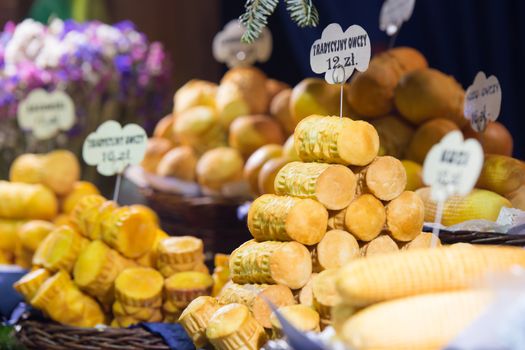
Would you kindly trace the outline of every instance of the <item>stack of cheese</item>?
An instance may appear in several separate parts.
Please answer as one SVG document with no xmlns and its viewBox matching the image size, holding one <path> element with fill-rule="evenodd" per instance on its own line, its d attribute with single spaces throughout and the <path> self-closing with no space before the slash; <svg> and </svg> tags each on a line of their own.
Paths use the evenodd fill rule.
<svg viewBox="0 0 525 350">
<path fill-rule="evenodd" d="M 350 348 L 358 350 L 385 349 L 443 349 L 484 312 L 495 299 L 496 291 L 485 284 L 488 277 L 507 273 L 516 266 L 525 267 L 525 250 L 516 247 L 460 245 L 416 250 L 392 254 L 386 254 L 353 261 L 336 272 L 331 288 L 335 290 L 340 302 L 332 310 L 332 322 L 337 334 Z"/>
<path fill-rule="evenodd" d="M 14 263 L 25 268 L 30 267 L 33 254 L 42 240 L 55 226 L 51 223 L 60 224 L 68 221 L 68 215 L 77 201 L 83 196 L 90 194 L 98 194 L 97 188 L 89 182 L 79 181 L 79 167 L 78 160 L 71 152 L 64 150 L 58 150 L 45 154 L 24 154 L 18 157 L 10 167 L 10 182 L 0 181 L 0 195 L 3 204 L 0 210 L 0 263 Z"/>
<path fill-rule="evenodd" d="M 367 122 L 335 117 L 310 116 L 300 122 L 295 131 L 295 146 L 298 156 L 303 161 L 286 164 L 277 174 L 275 180 L 275 194 L 264 194 L 253 202 L 248 215 L 248 228 L 255 239 L 242 244 L 230 255 L 230 273 L 233 280 L 223 288 L 217 299 L 200 299 L 189 305 L 180 318 L 181 322 L 199 347 L 208 339 L 217 348 L 230 350 L 229 344 L 256 349 L 264 337 L 263 329 L 272 330 L 275 337 L 281 334 L 280 325 L 272 316 L 267 301 L 273 303 L 298 327 L 306 331 L 314 331 L 330 323 L 331 309 L 338 301 L 333 282 L 336 269 L 360 255 L 359 238 L 364 256 L 390 249 L 383 241 L 391 242 L 397 251 L 398 246 L 420 236 L 423 220 L 423 202 L 412 192 L 404 192 L 406 178 L 403 166 L 393 157 L 378 157 L 379 139 L 376 130 Z M 302 305 L 294 305 L 297 301 L 294 295 Z M 321 272 L 316 276 L 313 271 Z"/>
<path fill-rule="evenodd" d="M 28 274 L 15 284 L 15 288 L 34 306 L 41 309 L 54 320 L 69 325 L 90 326 L 111 321 L 112 326 L 127 326 L 144 321 L 155 322 L 164 320 L 163 311 L 163 301 L 178 308 L 169 310 L 173 313 L 165 316 L 179 317 L 180 312 L 194 297 L 195 293 L 189 295 L 200 281 L 205 280 L 204 291 L 197 295 L 211 294 L 212 278 L 203 264 L 203 242 L 193 237 L 169 237 L 166 233 L 159 229 L 156 215 L 149 208 L 139 205 L 120 207 L 97 194 L 81 198 L 72 212 L 67 225 L 57 226 L 46 236 L 38 247 L 33 258 L 34 271 Z M 170 261 L 184 261 L 185 265 L 165 265 Z M 191 256 L 195 258 L 190 265 L 186 257 Z M 177 299 L 177 293 L 182 294 L 181 299 Z M 218 283 L 226 283 L 219 278 Z M 201 272 L 187 272 L 196 270 Z"/>
<path fill-rule="evenodd" d="M 15 284 L 15 288 L 34 306 L 41 309 L 54 320 L 65 324 L 83 326 L 93 326 L 106 321 L 105 311 L 111 310 L 114 282 L 120 272 L 129 267 L 137 265 L 136 259 L 147 253 L 152 249 L 158 229 L 153 213 L 141 207 L 118 207 L 115 203 L 107 201 L 99 195 L 84 196 L 76 205 L 71 215 L 68 225 L 59 226 L 49 233 L 38 247 L 33 258 L 33 267 L 45 269 L 51 277 L 47 279 L 38 278 L 30 273 Z M 71 297 L 56 292 L 66 280 L 71 291 Z M 87 317 L 84 310 L 91 310 L 93 317 Z M 36 294 L 26 292 L 28 284 L 32 289 Z M 53 302 L 39 303 L 40 299 L 45 300 L 52 299 Z M 72 274 L 74 282 L 70 279 Z"/>
</svg>

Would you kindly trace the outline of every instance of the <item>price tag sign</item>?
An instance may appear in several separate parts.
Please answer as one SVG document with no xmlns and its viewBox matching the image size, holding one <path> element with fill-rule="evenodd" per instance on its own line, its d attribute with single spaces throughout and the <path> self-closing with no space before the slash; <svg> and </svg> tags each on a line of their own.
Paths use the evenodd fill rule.
<svg viewBox="0 0 525 350">
<path fill-rule="evenodd" d="M 425 184 L 431 187 L 431 196 L 433 201 L 437 202 L 437 207 L 435 217 L 434 235 L 431 246 L 435 246 L 439 232 L 439 225 L 441 221 L 444 205 L 447 198 L 454 195 L 464 196 L 471 192 L 475 185 L 480 174 L 483 163 L 483 151 L 479 142 L 474 139 L 463 140 L 463 134 L 459 131 L 452 131 L 442 138 L 440 142 L 432 147 L 425 160 L 423 167 L 423 180 Z"/>
<path fill-rule="evenodd" d="M 24 130 L 30 130 L 36 139 L 43 140 L 49 139 L 55 136 L 60 131 L 67 131 L 74 125 L 75 119 L 75 108 L 72 99 L 65 92 L 61 91 L 48 92 L 43 89 L 35 89 L 19 104 L 17 114 L 18 123 L 20 128 Z"/>
<path fill-rule="evenodd" d="M 310 64 L 313 71 L 319 74 L 325 73 L 325 80 L 331 84 L 343 84 L 350 78 L 356 68 L 359 72 L 364 72 L 368 67 L 371 55 L 371 47 L 370 40 L 366 31 L 358 25 L 352 25 L 344 32 L 339 24 L 332 23 L 323 30 L 321 38 L 315 41 L 311 47 L 310 54 Z"/>
<path fill-rule="evenodd" d="M 458 131 L 454 131 L 449 133 L 437 144 L 432 147 L 425 160 L 423 170 L 423 182 L 431 187 L 432 191 L 432 199 L 435 201 L 445 201 L 449 196 L 456 195 L 464 196 L 471 192 L 479 176 L 483 163 L 483 151 L 479 142 L 474 139 L 463 140 L 462 132 Z"/>
<path fill-rule="evenodd" d="M 127 165 L 140 163 L 144 157 L 147 143 L 147 135 L 143 128 L 136 124 L 128 124 L 123 127 L 117 122 L 110 120 L 100 125 L 95 132 L 91 133 L 86 139 L 83 145 L 83 159 L 89 165 L 96 166 L 98 171 L 101 175 L 108 176 L 118 174 L 122 174 Z"/>
<path fill-rule="evenodd" d="M 383 4 L 380 12 L 380 16 L 379 25 L 381 30 L 385 32 L 390 36 L 395 35 L 399 30 L 404 22 L 408 21 L 412 15 L 414 8 L 415 4 L 415 0 L 386 0 Z"/>
<path fill-rule="evenodd" d="M 470 123 L 473 129 L 478 132 L 483 132 L 486 128 L 489 121 L 493 122 L 497 120 L 500 112 L 502 95 L 500 85 L 498 80 L 493 74 L 487 78 L 484 72 L 480 71 L 477 74 L 472 85 L 470 85 L 465 94 L 464 111 L 465 118 L 470 121 Z"/>
<path fill-rule="evenodd" d="M 266 62 L 270 57 L 272 50 L 272 36 L 270 31 L 265 27 L 260 36 L 252 43 L 242 43 L 241 38 L 245 31 L 245 27 L 237 20 L 232 20 L 226 24 L 223 30 L 216 34 L 214 38 L 212 47 L 213 55 L 218 62 L 225 63 L 230 68 L 238 66 L 247 66 L 252 65 L 256 62 Z"/>
</svg>

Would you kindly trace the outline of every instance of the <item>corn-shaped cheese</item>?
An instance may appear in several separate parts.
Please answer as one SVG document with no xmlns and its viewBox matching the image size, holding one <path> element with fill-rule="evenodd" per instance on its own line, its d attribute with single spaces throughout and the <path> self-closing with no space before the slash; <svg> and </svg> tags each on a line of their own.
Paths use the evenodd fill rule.
<svg viewBox="0 0 525 350">
<path fill-rule="evenodd" d="M 503 207 L 513 207 L 509 200 L 493 192 L 485 190 L 475 189 L 465 197 L 457 196 L 452 196 L 447 199 L 444 205 L 441 223 L 446 226 L 454 225 L 465 221 L 477 219 L 483 219 L 491 221 L 496 221 L 500 212 Z M 428 222 L 434 222 L 437 208 L 437 203 L 432 200 L 430 192 L 430 188 L 423 188 L 416 191 L 424 203 L 424 220 Z"/>
<path fill-rule="evenodd" d="M 252 241 L 248 241 L 233 252 L 230 258 L 230 271 L 233 281 L 240 284 L 251 283 L 258 283 L 281 284 L 293 289 L 298 289 L 305 285 L 312 272 L 312 268 L 311 255 L 306 247 L 296 242 L 283 242 L 269 241 L 258 243 Z"/>
<path fill-rule="evenodd" d="M 90 242 L 71 228 L 66 226 L 61 226 L 52 231 L 42 242 L 35 253 L 33 259 L 33 265 L 42 266 L 53 272 L 60 270 L 71 272 L 80 252 Z"/>
<path fill-rule="evenodd" d="M 353 259 L 359 257 L 359 245 L 356 239 L 348 232 L 340 230 L 330 230 L 325 235 L 322 240 L 318 243 L 312 251 L 313 267 L 314 271 L 321 271 L 327 269 L 338 268 L 344 265 Z"/>
<path fill-rule="evenodd" d="M 358 259 L 351 262 L 340 270 L 337 286 L 344 302 L 351 305 L 362 306 L 381 301 L 424 293 L 467 289 L 479 283 L 490 273 L 495 274 L 506 271 L 514 265 L 525 266 L 525 252 L 522 248 L 495 246 L 454 246 L 431 249 L 420 249 L 393 254 L 376 255 L 365 259 Z"/>
<path fill-rule="evenodd" d="M 525 184 L 525 164 L 517 159 L 501 155 L 495 155 L 487 154 L 485 157 L 482 169 L 476 185 L 477 188 L 485 189 L 499 194 L 505 196 L 516 190 Z"/>
<path fill-rule="evenodd" d="M 113 201 L 106 201 L 98 207 L 92 208 L 92 212 L 85 216 L 85 222 L 87 235 L 90 239 L 94 240 L 98 240 L 102 239 L 103 223 L 110 219 L 110 218 L 118 207 L 117 203 Z"/>
<path fill-rule="evenodd" d="M 404 242 L 414 239 L 422 230 L 425 218 L 425 206 L 422 200 L 415 192 L 409 191 L 405 191 L 401 195 L 390 202 L 386 207 L 386 225 L 390 235 L 396 240 Z"/>
<path fill-rule="evenodd" d="M 207 273 L 208 271 L 204 264 L 204 249 L 203 242 L 201 239 L 191 236 L 179 236 L 175 237 L 171 237 L 161 240 L 157 247 L 157 269 L 167 278 L 176 273 L 188 271 L 198 271 Z"/>
<path fill-rule="evenodd" d="M 211 317 L 219 307 L 219 305 L 216 299 L 208 296 L 200 296 L 191 302 L 182 313 L 179 319 L 179 322 L 183 327 L 192 340 L 196 348 L 199 349 L 208 344 L 208 340 L 206 336 L 206 329 L 208 326 L 209 321 Z"/>
<path fill-rule="evenodd" d="M 367 166 L 363 168 L 357 173 L 358 181 L 357 191 L 359 194 L 364 193 L 370 193 L 384 201 L 388 201 L 393 199 L 400 195 L 405 189 L 407 182 L 407 175 L 403 163 L 394 157 L 388 156 L 377 157 L 377 158 Z"/>
<path fill-rule="evenodd" d="M 191 301 L 200 296 L 211 295 L 211 291 L 213 284 L 213 280 L 209 274 L 207 273 L 192 271 L 174 273 L 172 276 L 166 279 L 164 284 L 166 300 L 168 301 L 179 310 L 183 310 Z"/>
<path fill-rule="evenodd" d="M 276 240 L 279 241 L 296 241 L 308 245 L 316 244 L 324 235 L 326 231 L 328 216 L 327 210 L 318 202 L 311 199 L 303 199 L 285 196 L 279 196 L 267 194 L 257 198 L 251 205 L 248 215 L 248 227 L 253 237 L 258 241 Z"/>
<path fill-rule="evenodd" d="M 82 250 L 75 264 L 73 272 L 75 282 L 82 290 L 106 304 L 112 302 L 114 293 L 113 288 L 114 282 L 120 272 L 129 267 L 135 266 L 134 262 L 121 256 L 118 252 L 110 248 L 105 244 L 99 240 L 95 240 Z"/>
<path fill-rule="evenodd" d="M 41 268 L 30 272 L 25 275 L 12 286 L 23 296 L 25 300 L 29 302 L 34 296 L 40 287 L 51 275 L 46 269 Z"/>
<path fill-rule="evenodd" d="M 344 219 L 344 229 L 351 233 L 358 239 L 364 241 L 370 241 L 377 237 L 384 228 L 386 220 L 386 211 L 382 202 L 370 194 L 363 194 L 354 200 L 346 209 Z"/>
<path fill-rule="evenodd" d="M 325 320 L 330 320 L 331 316 L 331 308 L 341 302 L 341 298 L 336 288 L 336 282 L 339 276 L 339 269 L 329 269 L 321 272 L 312 280 L 312 291 L 314 308 L 317 310 L 321 318 Z"/>
<path fill-rule="evenodd" d="M 63 324 L 82 327 L 93 327 L 98 324 L 103 324 L 105 320 L 102 310 L 95 300 L 81 292 L 72 282 L 67 272 L 62 270 L 46 280 L 41 286 L 31 301 L 32 306 L 42 310 L 54 320 Z"/>
<path fill-rule="evenodd" d="M 389 156 L 382 156 L 374 159 L 372 163 L 362 169 L 358 173 L 358 193 L 370 193 L 381 200 L 388 201 L 398 197 L 405 189 L 407 182 L 407 175 L 403 164 L 396 158 Z"/>
<path fill-rule="evenodd" d="M 203 243 L 201 239 L 191 236 L 179 236 L 175 237 L 170 237 L 161 241 L 158 247 L 158 256 L 159 260 L 175 265 L 193 264 L 197 262 L 201 262 L 203 257 Z"/>
<path fill-rule="evenodd" d="M 391 238 L 387 235 L 381 235 L 362 246 L 360 251 L 362 256 L 367 257 L 373 256 L 373 255 L 389 253 L 395 252 L 399 250 L 397 243 Z"/>
<path fill-rule="evenodd" d="M 290 323 L 299 330 L 303 332 L 320 332 L 320 318 L 318 313 L 311 308 L 304 305 L 291 305 L 289 306 L 285 306 L 278 308 L 278 312 Z M 270 320 L 272 325 L 272 339 L 279 339 L 284 337 L 281 325 L 275 313 L 272 313 Z"/>
<path fill-rule="evenodd" d="M 290 288 L 282 285 L 252 284 L 248 284 L 240 285 L 229 281 L 222 290 L 218 297 L 219 304 L 226 304 L 237 303 L 245 305 L 249 308 L 257 321 L 265 328 L 271 328 L 270 316 L 272 311 L 266 300 L 268 300 L 277 307 L 296 304 L 295 300 Z"/>
<path fill-rule="evenodd" d="M 58 202 L 53 192 L 47 188 L 41 185 L 36 185 L 20 183 L 15 183 L 4 181 L 0 181 L 0 198 L 2 199 L 0 203 L 0 217 L 11 219 L 37 219 L 48 220 L 54 218 L 58 211 Z"/>
<path fill-rule="evenodd" d="M 109 218 L 102 223 L 102 239 L 106 244 L 120 252 L 124 256 L 128 258 L 137 258 L 151 250 L 153 246 L 157 233 L 158 228 L 152 217 L 143 211 L 134 209 L 129 207 L 122 207 L 115 210 Z"/>
<path fill-rule="evenodd" d="M 354 197 L 357 183 L 356 177 L 350 169 L 341 165 L 334 165 L 322 163 L 313 163 L 291 162 L 286 165 L 280 170 L 275 179 L 275 193 L 278 195 L 287 195 L 302 198 L 309 198 L 317 200 L 328 209 L 333 210 L 340 210 L 348 206 Z"/>
<path fill-rule="evenodd" d="M 267 342 L 267 337 L 263 328 L 255 319 L 251 314 L 248 308 L 245 305 L 233 303 L 219 308 L 212 316 L 209 321 L 206 331 L 206 335 L 212 345 L 218 350 L 235 350 L 239 349 L 248 350 L 258 350 Z"/>
<path fill-rule="evenodd" d="M 84 236 L 89 237 L 89 233 L 90 229 L 88 222 L 94 220 L 89 220 L 90 216 L 91 217 L 97 216 L 99 208 L 101 208 L 107 200 L 99 194 L 94 194 L 85 196 L 78 200 L 71 213 L 71 220 L 74 225 L 79 232 Z"/>
<path fill-rule="evenodd" d="M 366 350 L 377 349 L 442 349 L 479 317 L 494 299 L 489 291 L 475 290 L 421 295 L 375 304 L 357 313 L 344 323 L 339 334 L 349 347 Z"/>
<path fill-rule="evenodd" d="M 377 156 L 379 149 L 379 137 L 377 132 L 371 124 L 363 121 L 353 121 L 347 118 L 331 117 L 325 117 L 314 115 L 302 120 L 297 126 L 294 133 L 294 140 L 296 151 L 302 161 L 309 162 L 313 161 L 351 165 L 363 166 L 368 164 Z"/>
<path fill-rule="evenodd" d="M 162 321 L 162 313 L 159 306 L 160 304 L 158 302 L 156 306 L 144 307 L 130 306 L 117 301 L 112 305 L 112 311 L 116 321 L 120 327 L 126 327 L 130 325 L 136 324 L 140 322 L 158 322 Z"/>
<path fill-rule="evenodd" d="M 162 295 L 164 280 L 161 274 L 154 269 L 141 267 L 132 267 L 124 270 L 120 273 L 115 281 L 115 294 L 116 300 L 129 306 L 148 307 L 159 306 L 162 299 Z"/>
</svg>

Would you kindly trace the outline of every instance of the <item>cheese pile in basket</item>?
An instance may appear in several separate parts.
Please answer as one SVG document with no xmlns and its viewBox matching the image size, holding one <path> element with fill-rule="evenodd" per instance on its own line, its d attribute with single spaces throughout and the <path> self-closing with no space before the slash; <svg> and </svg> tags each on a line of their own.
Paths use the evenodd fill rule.
<svg viewBox="0 0 525 350">
<path fill-rule="evenodd" d="M 227 259 L 216 255 L 217 273 L 212 277 L 204 263 L 203 241 L 192 236 L 170 237 L 159 228 L 157 215 L 150 209 L 141 205 L 121 206 L 98 195 L 88 195 L 79 200 L 65 225 L 57 226 L 40 243 L 33 257 L 33 269 L 13 285 L 31 305 L 41 310 L 53 320 L 68 325 L 90 327 L 100 324 L 110 324 L 117 327 L 125 327 L 142 322 L 168 322 L 177 320 L 182 310 L 196 297 L 202 295 L 211 295 L 213 284 L 217 290 L 227 281 Z"/>
</svg>

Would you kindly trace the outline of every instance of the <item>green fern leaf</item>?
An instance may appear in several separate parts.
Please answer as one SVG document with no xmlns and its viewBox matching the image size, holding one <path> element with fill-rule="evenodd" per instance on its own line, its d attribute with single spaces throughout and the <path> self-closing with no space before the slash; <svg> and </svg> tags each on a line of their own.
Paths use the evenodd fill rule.
<svg viewBox="0 0 525 350">
<path fill-rule="evenodd" d="M 277 5 L 279 0 L 247 0 L 245 6 L 245 13 L 239 17 L 241 24 L 245 25 L 246 30 L 241 39 L 241 42 L 250 43 L 259 37 L 263 29 L 267 26 L 268 18 L 274 11 Z"/>
<path fill-rule="evenodd" d="M 296 22 L 299 27 L 315 27 L 319 22 L 319 15 L 317 9 L 311 0 L 285 0 L 287 9 L 288 10 L 293 21 Z"/>
</svg>

